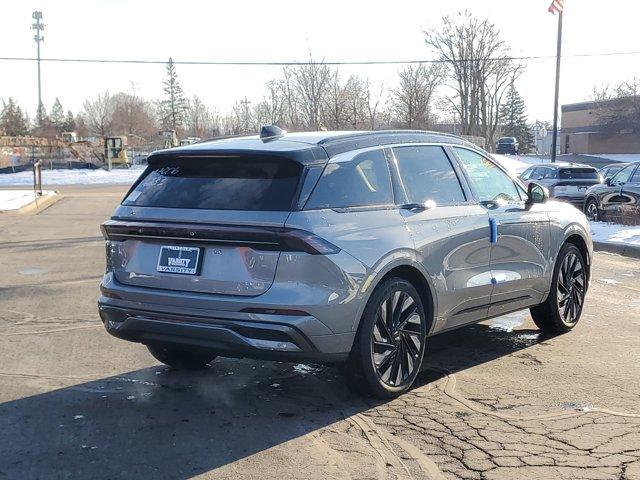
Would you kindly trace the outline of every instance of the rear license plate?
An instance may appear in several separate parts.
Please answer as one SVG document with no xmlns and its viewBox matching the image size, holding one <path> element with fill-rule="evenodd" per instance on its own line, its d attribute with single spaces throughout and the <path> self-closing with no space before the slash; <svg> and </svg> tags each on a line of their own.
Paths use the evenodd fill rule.
<svg viewBox="0 0 640 480">
<path fill-rule="evenodd" d="M 194 275 L 198 274 L 201 257 L 201 248 L 184 246 L 161 246 L 157 267 L 157 271 L 161 272 L 181 274 Z"/>
</svg>

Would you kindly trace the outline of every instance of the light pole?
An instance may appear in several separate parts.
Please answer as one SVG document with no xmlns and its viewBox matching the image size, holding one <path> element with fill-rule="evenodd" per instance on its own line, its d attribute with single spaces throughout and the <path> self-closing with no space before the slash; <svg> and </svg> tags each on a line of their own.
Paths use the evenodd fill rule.
<svg viewBox="0 0 640 480">
<path fill-rule="evenodd" d="M 40 34 L 46 26 L 42 23 L 42 11 L 34 11 L 31 16 L 36 22 L 32 24 L 31 29 L 35 30 L 34 40 L 37 45 L 37 61 L 38 83 L 38 98 L 37 117 L 38 125 L 42 124 L 43 117 L 42 112 L 41 84 L 40 47 L 40 43 L 44 41 L 44 37 Z"/>
</svg>

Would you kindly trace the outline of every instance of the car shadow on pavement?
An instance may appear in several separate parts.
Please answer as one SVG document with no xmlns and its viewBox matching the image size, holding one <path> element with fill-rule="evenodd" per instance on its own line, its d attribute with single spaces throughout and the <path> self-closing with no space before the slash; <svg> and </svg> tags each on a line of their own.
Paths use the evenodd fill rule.
<svg viewBox="0 0 640 480">
<path fill-rule="evenodd" d="M 94 380 L 0 404 L 0 478 L 190 478 L 266 450 L 383 403 L 367 400 L 349 391 L 335 368 L 309 365 L 218 358 L 207 372 L 175 372 L 161 365 Z M 512 332 L 496 331 L 485 325 L 475 325 L 429 339 L 424 371 L 418 379 L 418 386 L 438 380 L 440 370 L 455 372 L 488 362 L 538 342 L 537 331 L 521 330 Z"/>
</svg>

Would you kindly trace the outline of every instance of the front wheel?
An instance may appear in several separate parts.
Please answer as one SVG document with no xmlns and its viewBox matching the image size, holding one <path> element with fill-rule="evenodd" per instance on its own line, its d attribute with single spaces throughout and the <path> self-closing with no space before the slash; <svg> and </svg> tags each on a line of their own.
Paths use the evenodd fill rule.
<svg viewBox="0 0 640 480">
<path fill-rule="evenodd" d="M 588 221 L 594 221 L 596 222 L 601 220 L 601 217 L 596 200 L 591 198 L 585 203 L 585 212 L 584 212 L 587 217 Z"/>
<path fill-rule="evenodd" d="M 216 354 L 207 354 L 197 353 L 169 348 L 147 345 L 147 347 L 152 356 L 164 364 L 178 370 L 199 370 L 206 369 L 211 362 L 216 358 Z"/>
<path fill-rule="evenodd" d="M 554 269 L 551 290 L 546 301 L 539 305 L 530 309 L 534 323 L 541 329 L 543 333 L 558 334 L 567 332 L 576 326 L 581 316 L 587 289 L 587 280 L 586 261 L 581 251 L 574 244 L 565 244 L 560 251 Z"/>
<path fill-rule="evenodd" d="M 408 390 L 418 375 L 424 354 L 427 329 L 427 321 L 420 295 L 410 282 L 401 278 L 391 278 L 376 287 L 363 313 L 352 353 L 344 371 L 357 387 L 378 398 L 393 398 Z"/>
</svg>

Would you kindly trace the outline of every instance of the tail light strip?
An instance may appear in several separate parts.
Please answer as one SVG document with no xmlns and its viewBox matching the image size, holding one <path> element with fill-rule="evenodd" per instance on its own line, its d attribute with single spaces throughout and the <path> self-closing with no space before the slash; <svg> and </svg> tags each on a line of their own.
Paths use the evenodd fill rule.
<svg viewBox="0 0 640 480">
<path fill-rule="evenodd" d="M 176 242 L 205 243 L 249 246 L 258 250 L 275 250 L 304 252 L 315 255 L 323 255 L 339 253 L 340 249 L 329 242 L 307 231 L 296 229 L 265 227 L 189 224 L 177 223 L 135 222 L 115 220 L 110 220 L 100 225 L 103 235 L 106 240 L 118 241 L 130 239 L 169 240 Z"/>
</svg>

